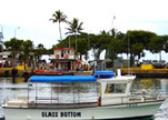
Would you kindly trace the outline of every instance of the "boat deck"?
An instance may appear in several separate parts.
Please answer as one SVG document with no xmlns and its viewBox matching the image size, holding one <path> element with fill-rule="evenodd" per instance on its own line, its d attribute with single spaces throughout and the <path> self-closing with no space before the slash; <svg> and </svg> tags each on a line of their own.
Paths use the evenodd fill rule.
<svg viewBox="0 0 168 120">
<path fill-rule="evenodd" d="M 66 109 L 81 108 L 96 107 L 97 106 L 97 102 L 84 102 L 80 103 L 29 103 L 28 106 L 30 108 L 53 108 L 62 109 L 66 108 Z"/>
<path fill-rule="evenodd" d="M 8 101 L 6 105 L 3 107 L 18 108 L 51 108 L 64 109 L 64 108 L 68 109 L 79 108 L 83 108 L 94 107 L 98 106 L 98 103 L 96 102 L 88 102 L 72 103 L 60 103 L 43 101 L 44 102 L 40 101 L 32 101 L 30 102 L 29 100 L 29 102 L 26 100 L 10 100 L 12 101 Z"/>
</svg>

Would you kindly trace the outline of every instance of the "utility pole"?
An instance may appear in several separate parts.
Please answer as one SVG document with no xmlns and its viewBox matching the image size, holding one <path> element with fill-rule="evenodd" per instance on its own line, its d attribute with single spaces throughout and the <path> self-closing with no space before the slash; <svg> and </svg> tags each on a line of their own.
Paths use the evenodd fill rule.
<svg viewBox="0 0 168 120">
<path fill-rule="evenodd" d="M 19 26 L 15 28 L 14 31 L 14 38 L 18 37 L 16 36 L 17 34 L 17 30 L 18 30 L 21 28 Z"/>
</svg>

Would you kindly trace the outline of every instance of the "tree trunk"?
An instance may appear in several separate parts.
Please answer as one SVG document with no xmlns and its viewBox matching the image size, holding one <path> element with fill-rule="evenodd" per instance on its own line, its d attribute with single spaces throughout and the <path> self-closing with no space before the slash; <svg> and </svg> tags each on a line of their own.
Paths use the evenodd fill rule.
<svg viewBox="0 0 168 120">
<path fill-rule="evenodd" d="M 130 67 L 134 65 L 134 61 L 135 60 L 134 56 L 135 58 L 134 54 L 131 54 L 130 59 Z"/>
<path fill-rule="evenodd" d="M 78 50 L 77 39 L 77 35 L 75 33 L 75 48 L 77 52 Z"/>
<path fill-rule="evenodd" d="M 60 39 L 62 42 L 62 36 L 61 25 L 59 21 L 59 29 Z"/>
</svg>

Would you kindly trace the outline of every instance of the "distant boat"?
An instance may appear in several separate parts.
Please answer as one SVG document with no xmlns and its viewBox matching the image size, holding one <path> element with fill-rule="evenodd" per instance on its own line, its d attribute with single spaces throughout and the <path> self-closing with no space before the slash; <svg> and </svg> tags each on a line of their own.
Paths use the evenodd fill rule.
<svg viewBox="0 0 168 120">
<path fill-rule="evenodd" d="M 32 75 L 40 75 L 38 76 L 42 75 L 51 76 L 55 76 L 55 75 L 59 76 L 62 75 L 60 76 L 65 75 L 90 75 L 94 72 L 92 71 L 56 71 L 52 70 L 54 71 L 44 70 L 37 70 L 33 71 Z"/>
<path fill-rule="evenodd" d="M 109 119 L 124 119 L 144 117 L 148 116 L 152 116 L 158 111 L 161 104 L 166 98 L 161 96 L 160 94 L 151 95 L 144 92 L 140 93 L 131 93 L 130 89 L 133 81 L 136 77 L 131 75 L 123 76 L 119 75 L 115 76 L 112 72 L 108 71 L 95 71 L 94 75 L 83 76 L 81 75 L 74 75 L 52 76 L 33 76 L 29 78 L 29 83 L 32 86 L 28 86 L 28 94 L 26 98 L 20 98 L 6 101 L 3 105 L 6 120 L 68 120 L 66 119 L 74 120 L 78 120 Z M 96 94 L 88 96 L 86 95 L 91 91 L 84 88 L 86 87 L 91 89 L 95 89 Z M 46 84 L 47 82 L 47 86 L 46 92 L 41 92 L 38 90 L 42 90 L 41 84 Z M 90 84 L 95 84 L 96 87 L 87 86 Z M 34 89 L 32 98 L 31 93 Z M 48 91 L 47 98 L 45 95 Z M 64 96 L 60 97 L 61 94 L 64 94 Z M 57 96 L 52 95 L 57 93 Z M 64 100 L 68 98 L 69 101 Z M 64 88 L 60 88 L 61 85 Z M 43 85 L 43 89 L 45 86 Z"/>
</svg>

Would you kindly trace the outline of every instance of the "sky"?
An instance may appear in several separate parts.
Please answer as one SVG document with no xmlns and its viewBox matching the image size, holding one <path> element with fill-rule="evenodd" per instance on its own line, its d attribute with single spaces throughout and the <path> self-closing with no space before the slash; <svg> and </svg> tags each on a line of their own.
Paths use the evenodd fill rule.
<svg viewBox="0 0 168 120">
<path fill-rule="evenodd" d="M 53 23 L 49 20 L 52 16 L 55 11 L 60 10 L 65 14 L 70 22 L 74 18 L 78 18 L 80 22 L 83 22 L 84 33 L 85 32 L 93 33 L 98 34 L 100 31 L 105 30 L 107 31 L 114 27 L 117 31 L 125 32 L 128 30 L 147 30 L 155 33 L 159 35 L 163 35 L 167 34 L 168 28 L 168 15 L 167 13 L 168 9 L 167 5 L 168 1 L 166 0 L 0 0 L 0 26 L 3 30 L 4 37 L 3 41 L 9 40 L 13 37 L 20 39 L 28 40 L 32 40 L 36 47 L 40 43 L 44 44 L 45 48 L 51 48 L 53 44 L 58 43 L 59 38 L 58 23 Z M 62 24 L 63 37 L 66 38 L 66 25 Z"/>
</svg>

